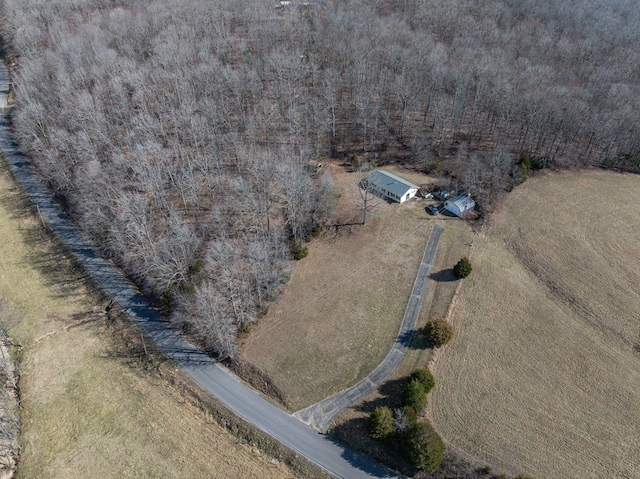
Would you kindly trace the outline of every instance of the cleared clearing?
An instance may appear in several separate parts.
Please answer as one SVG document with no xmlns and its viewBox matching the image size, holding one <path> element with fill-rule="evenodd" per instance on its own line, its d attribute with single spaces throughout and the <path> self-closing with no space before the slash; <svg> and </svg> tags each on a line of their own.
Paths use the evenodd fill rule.
<svg viewBox="0 0 640 479">
<path fill-rule="evenodd" d="M 387 354 L 398 331 L 429 234 L 434 221 L 448 222 L 449 218 L 434 220 L 425 213 L 426 201 L 417 198 L 412 204 L 389 204 L 379 200 L 366 226 L 354 225 L 326 231 L 309 245 L 309 256 L 295 264 L 291 278 L 282 295 L 254 329 L 243 347 L 243 358 L 263 370 L 286 396 L 292 409 L 297 410 L 319 401 L 344 388 L 352 385 L 372 371 Z M 349 173 L 340 165 L 330 164 L 331 171 L 340 192 L 336 221 L 342 223 L 355 223 L 363 219 L 358 207 L 360 200 L 357 184 L 368 173 Z M 418 184 L 429 182 L 430 178 L 406 170 L 390 167 L 390 171 Z"/>
<path fill-rule="evenodd" d="M 539 478 L 599 477 L 640 478 L 640 256 L 640 177 L 599 171 L 546 174 L 533 178 L 510 194 L 503 209 L 495 214 L 485 236 L 476 241 L 471 259 L 475 270 L 464 283 L 452 318 L 457 330 L 456 339 L 437 354 L 433 371 L 438 385 L 430 395 L 429 413 L 437 429 L 451 444 L 509 473 L 527 473 Z"/>
<path fill-rule="evenodd" d="M 6 178 L 4 167 L 0 179 L 0 298 L 6 305 L 5 315 L 14 319 L 9 328 L 14 341 L 20 343 L 22 446 L 18 478 L 121 478 L 136 477 L 173 478 L 184 477 L 205 478 L 254 477 L 285 478 L 295 476 L 284 465 L 243 444 L 165 382 L 146 372 L 128 356 L 121 354 L 106 323 L 103 305 L 96 304 L 94 295 L 88 294 L 81 278 L 64 275 L 70 269 L 67 260 L 54 246 L 25 207 L 23 198 Z"/>
</svg>

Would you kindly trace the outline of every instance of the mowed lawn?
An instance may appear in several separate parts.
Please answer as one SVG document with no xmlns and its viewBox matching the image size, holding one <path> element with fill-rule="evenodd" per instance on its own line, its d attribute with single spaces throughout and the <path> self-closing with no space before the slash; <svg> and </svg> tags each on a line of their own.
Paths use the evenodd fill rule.
<svg viewBox="0 0 640 479">
<path fill-rule="evenodd" d="M 476 241 L 471 258 L 475 270 L 464 283 L 452 318 L 458 333 L 452 342 L 437 354 L 434 369 L 437 386 L 430 396 L 429 414 L 437 430 L 454 446 L 472 454 L 509 473 L 526 473 L 538 478 L 639 478 L 640 470 L 640 177 L 601 171 L 549 173 L 530 179 L 511 193 L 501 211 L 496 212 L 485 235 Z"/>
<path fill-rule="evenodd" d="M 13 340 L 20 345 L 22 438 L 18 478 L 227 478 L 234 477 L 285 478 L 294 476 L 284 465 L 243 444 L 156 376 L 146 373 L 132 357 L 122 356 L 106 323 L 104 308 L 74 275 L 64 276 L 68 260 L 54 248 L 33 217 L 25 210 L 23 198 L 6 178 L 6 169 L 2 167 L 0 179 L 0 296 Z"/>
<path fill-rule="evenodd" d="M 371 372 L 384 358 L 391 348 L 400 326 L 407 303 L 434 220 L 426 214 L 424 200 L 416 199 L 411 205 L 389 204 L 379 200 L 365 227 L 360 225 L 328 230 L 309 244 L 309 256 L 295 263 L 291 277 L 283 293 L 253 330 L 243 347 L 243 358 L 263 370 L 285 394 L 293 411 L 301 409 L 353 384 Z M 367 173 L 348 173 L 341 165 L 329 165 L 340 193 L 336 218 L 343 222 L 362 221 L 362 213 L 357 210 L 360 199 L 357 184 Z M 418 184 L 429 182 L 428 177 L 403 170 L 388 168 L 392 172 Z"/>
</svg>

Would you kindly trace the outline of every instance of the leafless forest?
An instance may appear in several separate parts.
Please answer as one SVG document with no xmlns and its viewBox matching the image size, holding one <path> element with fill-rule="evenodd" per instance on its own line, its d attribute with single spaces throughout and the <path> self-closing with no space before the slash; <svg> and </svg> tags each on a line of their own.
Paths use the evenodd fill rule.
<svg viewBox="0 0 640 479">
<path fill-rule="evenodd" d="M 17 139 L 56 194 L 83 227 L 125 271 L 149 292 L 171 303 L 182 326 L 220 356 L 233 356 L 237 332 L 247 328 L 279 290 L 293 249 L 330 215 L 334 188 L 329 176 L 309 171 L 308 162 L 329 156 L 350 158 L 354 154 L 371 163 L 402 161 L 446 176 L 490 205 L 491 198 L 523 180 L 519 160 L 526 152 L 535 167 L 594 165 L 640 172 L 640 9 L 637 0 L 424 0 L 354 1 L 338 0 L 281 7 L 279 2 L 234 0 L 4 0 L 2 36 L 12 67 L 17 102 L 12 117 Z"/>
</svg>

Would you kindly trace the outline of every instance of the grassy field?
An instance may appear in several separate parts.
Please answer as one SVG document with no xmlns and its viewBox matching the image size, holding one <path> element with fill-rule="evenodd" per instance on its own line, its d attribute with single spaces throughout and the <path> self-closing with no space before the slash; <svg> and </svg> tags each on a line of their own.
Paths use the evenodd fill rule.
<svg viewBox="0 0 640 479">
<path fill-rule="evenodd" d="M 388 352 L 398 331 L 425 246 L 434 221 L 461 223 L 449 218 L 432 219 L 424 212 L 425 202 L 418 199 L 411 205 L 389 204 L 379 200 L 366 226 L 356 225 L 327 230 L 309 245 L 309 256 L 296 264 L 283 294 L 254 329 L 243 347 L 243 358 L 265 371 L 284 394 L 293 410 L 307 406 L 353 384 L 373 370 Z M 329 165 L 340 192 L 336 219 L 337 223 L 357 223 L 362 217 L 358 207 L 360 199 L 356 183 L 367 173 L 349 173 L 341 165 Z M 389 168 L 393 172 L 418 184 L 428 182 L 429 178 L 409 171 Z"/>
<path fill-rule="evenodd" d="M 463 284 L 452 318 L 458 332 L 455 340 L 436 355 L 434 370 L 437 386 L 430 396 L 429 414 L 436 427 L 449 443 L 508 473 L 526 473 L 538 478 L 640 478 L 640 286 L 640 177 L 607 172 L 591 171 L 548 174 L 533 178 L 515 189 L 476 244 L 471 259 L 475 270 Z"/>
<path fill-rule="evenodd" d="M 191 398 L 185 397 L 159 375 L 145 370 L 146 362 L 131 356 L 127 347 L 122 347 L 117 325 L 111 324 L 104 312 L 106 303 L 88 290 L 84 280 L 71 266 L 63 251 L 49 238 L 25 206 L 24 199 L 7 178 L 4 166 L 0 178 L 0 299 L 5 305 L 5 316 L 12 318 L 9 329 L 14 342 L 19 344 L 22 429 L 20 462 L 18 477 L 23 478 L 196 478 L 230 477 L 281 478 L 294 477 L 294 473 L 282 463 L 251 447 L 222 427 Z"/>
</svg>

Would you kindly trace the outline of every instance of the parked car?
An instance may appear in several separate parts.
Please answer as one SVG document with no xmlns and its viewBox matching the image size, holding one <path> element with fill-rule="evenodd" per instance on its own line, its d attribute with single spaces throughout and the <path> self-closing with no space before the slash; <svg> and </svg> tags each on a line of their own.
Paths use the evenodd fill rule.
<svg viewBox="0 0 640 479">
<path fill-rule="evenodd" d="M 434 205 L 428 205 L 426 209 L 429 214 L 434 215 L 434 216 L 439 214 L 439 209 Z"/>
</svg>

